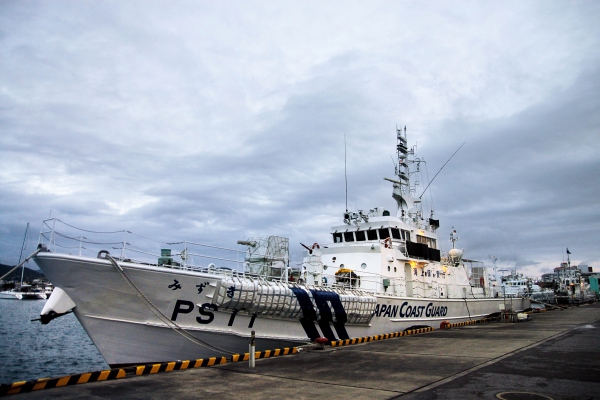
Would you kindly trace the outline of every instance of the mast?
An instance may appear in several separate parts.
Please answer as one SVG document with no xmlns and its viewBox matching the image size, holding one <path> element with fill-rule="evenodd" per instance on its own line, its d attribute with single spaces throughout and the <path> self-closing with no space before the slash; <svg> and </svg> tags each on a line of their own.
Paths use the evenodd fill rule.
<svg viewBox="0 0 600 400">
<path fill-rule="evenodd" d="M 407 145 L 406 132 L 406 125 L 404 128 L 404 134 L 401 129 L 397 129 L 397 155 L 398 163 L 396 168 L 395 175 L 399 178 L 400 182 L 406 186 L 410 186 L 409 173 L 408 166 L 406 162 L 409 152 Z"/>
<path fill-rule="evenodd" d="M 384 178 L 384 179 L 393 183 L 393 190 L 392 197 L 396 200 L 398 207 L 397 216 L 403 221 L 408 223 L 410 219 L 416 222 L 420 216 L 420 212 L 417 206 L 421 204 L 421 200 L 412 196 L 411 192 L 410 177 L 411 172 L 409 168 L 409 164 L 417 164 L 416 171 L 418 173 L 421 159 L 408 159 L 409 156 L 414 155 L 414 148 L 409 150 L 407 146 L 406 129 L 405 125 L 404 130 L 396 128 L 397 134 L 397 164 L 395 168 L 396 179 Z"/>
<path fill-rule="evenodd" d="M 452 243 L 452 249 L 455 249 L 455 242 L 459 240 L 460 239 L 457 235 L 457 231 L 456 231 L 453 226 L 453 229 L 450 235 L 450 240 Z"/>
<path fill-rule="evenodd" d="M 18 263 L 19 264 L 21 263 L 22 255 L 23 257 L 23 252 L 26 246 L 27 237 L 28 237 L 29 222 L 28 221 L 26 228 L 20 255 Z M 20 285 L 22 286 L 23 285 L 24 271 L 25 267 L 25 263 L 23 263 L 23 265 L 21 279 Z"/>
</svg>

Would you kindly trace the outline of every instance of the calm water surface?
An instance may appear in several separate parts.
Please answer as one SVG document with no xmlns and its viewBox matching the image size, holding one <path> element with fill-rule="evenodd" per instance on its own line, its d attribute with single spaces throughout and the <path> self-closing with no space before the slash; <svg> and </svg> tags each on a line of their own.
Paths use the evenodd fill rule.
<svg viewBox="0 0 600 400">
<path fill-rule="evenodd" d="M 105 369 L 109 367 L 72 313 L 51 321 L 48 325 L 43 325 L 38 321 L 30 322 L 31 319 L 38 318 L 46 300 L 22 300 L 0 299 L 0 385 L 18 381 L 57 377 L 61 376 Z"/>
</svg>

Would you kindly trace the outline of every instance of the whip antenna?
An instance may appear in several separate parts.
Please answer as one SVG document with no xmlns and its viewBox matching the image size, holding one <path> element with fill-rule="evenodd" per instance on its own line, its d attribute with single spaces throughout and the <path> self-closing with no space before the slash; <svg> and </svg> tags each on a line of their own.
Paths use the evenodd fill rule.
<svg viewBox="0 0 600 400">
<path fill-rule="evenodd" d="M 346 136 L 344 133 L 344 151 L 345 149 L 344 156 L 344 162 L 345 182 L 345 192 L 346 210 L 346 214 L 348 211 L 348 190 L 347 171 L 347 164 L 346 160 L 347 156 L 346 153 L 347 153 L 346 146 Z"/>
<path fill-rule="evenodd" d="M 420 199 L 421 199 L 427 189 L 431 184 L 433 181 L 441 171 L 446 165 L 454 156 L 464 145 L 467 142 L 463 142 L 463 143 L 452 155 L 440 169 L 435 175 L 424 190 L 423 191 L 423 192 L 419 198 Z"/>
</svg>

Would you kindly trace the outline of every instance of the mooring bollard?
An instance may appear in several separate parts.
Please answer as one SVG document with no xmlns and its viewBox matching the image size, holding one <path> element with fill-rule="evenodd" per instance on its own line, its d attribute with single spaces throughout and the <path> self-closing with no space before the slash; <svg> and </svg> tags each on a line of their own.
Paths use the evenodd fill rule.
<svg viewBox="0 0 600 400">
<path fill-rule="evenodd" d="M 249 367 L 254 369 L 255 365 L 255 330 L 251 331 L 251 338 L 249 346 Z"/>
</svg>

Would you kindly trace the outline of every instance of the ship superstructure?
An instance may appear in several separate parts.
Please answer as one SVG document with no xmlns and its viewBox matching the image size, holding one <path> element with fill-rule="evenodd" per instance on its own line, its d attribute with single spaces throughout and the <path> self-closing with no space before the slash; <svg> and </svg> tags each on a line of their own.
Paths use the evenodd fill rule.
<svg viewBox="0 0 600 400">
<path fill-rule="evenodd" d="M 336 284 L 395 296 L 443 298 L 462 298 L 466 296 L 477 298 L 489 296 L 484 289 L 489 283 L 481 263 L 462 259 L 462 250 L 454 248 L 458 237 L 453 229 L 450 238 L 453 248 L 442 258 L 438 237 L 439 220 L 433 218 L 433 210 L 426 218 L 422 206 L 418 180 L 411 184 L 411 178 L 420 172 L 421 165 L 424 161 L 416 156 L 415 147 L 408 149 L 405 129 L 396 129 L 397 139 L 397 161 L 394 179 L 383 178 L 393 184 L 392 197 L 398 202 L 395 212 L 379 206 L 368 211 L 344 212 L 343 223 L 332 227 L 332 243 L 313 250 L 319 252 L 323 265 L 315 270 L 313 258 L 309 264 L 304 265 L 302 278 L 309 284 Z"/>
</svg>

